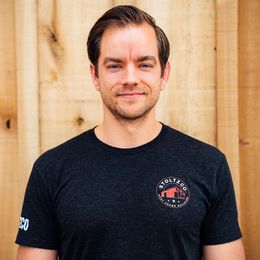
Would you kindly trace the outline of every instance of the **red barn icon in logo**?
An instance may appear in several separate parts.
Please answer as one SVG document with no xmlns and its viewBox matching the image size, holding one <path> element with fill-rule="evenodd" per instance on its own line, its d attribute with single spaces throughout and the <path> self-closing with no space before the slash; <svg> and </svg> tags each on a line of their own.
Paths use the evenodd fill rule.
<svg viewBox="0 0 260 260">
<path fill-rule="evenodd" d="M 171 187 L 173 188 L 170 188 L 161 192 L 161 197 L 164 198 L 168 198 L 181 199 L 185 199 L 185 194 L 180 188 L 176 187 Z"/>
<path fill-rule="evenodd" d="M 161 203 L 168 207 L 173 208 L 181 208 L 183 207 L 189 202 L 190 198 L 190 194 L 188 186 L 183 182 L 180 178 L 172 176 L 170 176 L 163 178 L 157 185 L 156 190 L 156 194 Z"/>
</svg>

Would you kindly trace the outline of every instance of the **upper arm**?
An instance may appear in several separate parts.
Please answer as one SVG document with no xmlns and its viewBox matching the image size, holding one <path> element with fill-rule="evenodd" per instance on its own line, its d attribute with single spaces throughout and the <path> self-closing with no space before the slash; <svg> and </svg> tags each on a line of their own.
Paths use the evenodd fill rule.
<svg viewBox="0 0 260 260">
<path fill-rule="evenodd" d="M 203 259 L 206 260 L 245 260 L 245 254 L 243 245 L 241 239 L 235 241 L 223 244 L 215 245 L 205 245 L 203 248 Z"/>
<path fill-rule="evenodd" d="M 37 248 L 23 246 L 19 246 L 18 249 L 17 256 L 17 260 L 36 260 L 34 259 L 41 260 L 57 260 L 57 252 L 56 250 L 52 250 Z"/>
<path fill-rule="evenodd" d="M 51 172 L 49 168 L 39 167 L 39 168 L 34 165 L 26 189 L 22 211 L 19 224 L 19 229 L 15 243 L 29 248 L 21 248 L 19 254 L 27 254 L 27 250 L 30 254 L 35 253 L 48 252 L 44 250 L 38 250 L 38 248 L 44 248 L 52 250 L 57 250 L 59 243 L 59 231 L 57 223 L 56 212 L 53 201 L 53 179 L 50 179 Z"/>
<path fill-rule="evenodd" d="M 203 219 L 201 231 L 202 244 L 205 245 L 220 245 L 228 244 L 231 241 L 235 241 L 241 238 L 242 236 L 239 225 L 238 218 L 238 214 L 236 204 L 235 194 L 231 174 L 226 158 L 222 157 L 218 165 L 211 188 L 212 192 L 207 202 L 207 212 Z"/>
</svg>

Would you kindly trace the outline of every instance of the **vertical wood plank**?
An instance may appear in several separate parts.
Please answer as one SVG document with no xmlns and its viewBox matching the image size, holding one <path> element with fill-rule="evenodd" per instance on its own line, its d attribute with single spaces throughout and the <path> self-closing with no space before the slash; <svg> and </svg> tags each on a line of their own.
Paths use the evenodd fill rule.
<svg viewBox="0 0 260 260">
<path fill-rule="evenodd" d="M 241 197 L 242 221 L 244 232 L 244 239 L 247 255 L 247 259 L 254 260 L 259 259 L 260 253 L 260 234 L 259 230 L 260 206 L 260 174 L 260 111 L 260 53 L 260 2 L 257 0 L 248 1 L 244 0 L 239 0 L 239 15 L 239 112 L 240 148 L 240 159 L 241 181 Z"/>
<path fill-rule="evenodd" d="M 14 240 L 18 226 L 18 218 L 19 210 L 17 201 L 18 197 L 17 152 L 17 112 L 16 97 L 15 46 L 14 1 L 0 1 L 0 30 L 1 34 L 0 41 L 0 213 L 0 259 L 15 259 L 15 251 Z"/>
<path fill-rule="evenodd" d="M 218 0 L 216 5 L 217 19 L 217 47 L 216 45 L 217 53 L 217 145 L 226 155 L 229 162 L 235 188 L 238 207 L 240 210 L 240 187 L 239 164 L 239 142 L 238 101 L 238 4 L 237 0 L 228 1 Z"/>
<path fill-rule="evenodd" d="M 32 165 L 39 153 L 39 128 L 38 93 L 38 72 L 37 49 L 37 37 L 36 0 L 29 0 L 25 1 L 19 0 L 15 0 L 15 23 L 16 45 L 17 92 L 18 98 L 17 102 L 18 110 L 18 168 L 19 180 L 19 203 L 21 203 L 28 178 Z"/>
</svg>

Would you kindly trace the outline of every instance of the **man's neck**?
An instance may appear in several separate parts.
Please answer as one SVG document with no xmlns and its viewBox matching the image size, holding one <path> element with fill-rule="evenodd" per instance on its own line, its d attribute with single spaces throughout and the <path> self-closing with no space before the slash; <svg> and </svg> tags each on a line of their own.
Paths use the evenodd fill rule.
<svg viewBox="0 0 260 260">
<path fill-rule="evenodd" d="M 139 146 L 147 143 L 154 139 L 160 132 L 163 125 L 154 118 L 146 118 L 142 120 L 131 121 L 123 120 L 111 119 L 107 120 L 104 120 L 99 126 L 95 128 L 95 133 L 98 139 L 105 143 L 114 147 L 121 148 L 131 148 Z"/>
</svg>

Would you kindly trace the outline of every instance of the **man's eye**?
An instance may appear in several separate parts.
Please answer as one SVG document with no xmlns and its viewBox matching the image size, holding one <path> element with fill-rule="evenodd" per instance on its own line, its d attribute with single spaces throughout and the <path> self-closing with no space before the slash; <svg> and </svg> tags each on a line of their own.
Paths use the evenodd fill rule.
<svg viewBox="0 0 260 260">
<path fill-rule="evenodd" d="M 153 65 L 152 64 L 148 64 L 144 63 L 145 64 L 140 64 L 140 68 L 148 69 L 153 67 Z"/>
<path fill-rule="evenodd" d="M 115 69 L 120 69 L 122 66 L 119 64 L 111 64 L 107 66 L 108 69 L 117 70 Z"/>
</svg>

